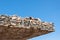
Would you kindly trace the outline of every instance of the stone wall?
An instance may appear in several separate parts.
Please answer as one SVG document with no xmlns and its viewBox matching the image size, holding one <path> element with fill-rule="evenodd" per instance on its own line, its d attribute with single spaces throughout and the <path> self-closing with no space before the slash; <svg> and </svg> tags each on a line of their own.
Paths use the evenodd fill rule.
<svg viewBox="0 0 60 40">
<path fill-rule="evenodd" d="M 44 22 L 38 19 L 30 17 L 26 18 L 21 18 L 17 16 L 13 15 L 15 16 L 12 16 L 0 15 L 0 40 L 25 40 L 38 36 L 46 34 L 54 31 L 54 29 L 53 25 L 54 27 L 53 23 L 48 22 Z"/>
</svg>

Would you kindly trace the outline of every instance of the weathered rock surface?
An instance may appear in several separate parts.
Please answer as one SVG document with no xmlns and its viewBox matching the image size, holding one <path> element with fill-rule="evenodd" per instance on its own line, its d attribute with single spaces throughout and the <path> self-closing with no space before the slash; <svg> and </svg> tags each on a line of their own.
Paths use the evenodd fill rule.
<svg viewBox="0 0 60 40">
<path fill-rule="evenodd" d="M 0 26 L 0 40 L 24 40 L 37 36 L 49 33 L 49 32 L 53 32 L 52 31 L 44 30 L 38 29 L 40 28 L 35 29 L 32 27 L 28 29 L 26 28 L 24 28 L 12 27 Z"/>
</svg>

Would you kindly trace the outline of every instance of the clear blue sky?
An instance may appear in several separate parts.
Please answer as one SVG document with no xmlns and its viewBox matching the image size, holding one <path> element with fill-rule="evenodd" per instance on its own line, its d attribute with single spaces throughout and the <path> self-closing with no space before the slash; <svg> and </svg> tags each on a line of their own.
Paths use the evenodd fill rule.
<svg viewBox="0 0 60 40">
<path fill-rule="evenodd" d="M 23 17 L 28 16 L 32 16 L 37 18 L 41 18 L 43 21 L 52 22 L 54 23 L 55 27 L 55 32 L 41 36 L 36 37 L 31 39 L 32 40 L 60 40 L 60 29 L 59 31 L 60 27 L 60 0 L 0 0 L 0 14 L 6 14 L 11 15 L 15 14 Z"/>
</svg>

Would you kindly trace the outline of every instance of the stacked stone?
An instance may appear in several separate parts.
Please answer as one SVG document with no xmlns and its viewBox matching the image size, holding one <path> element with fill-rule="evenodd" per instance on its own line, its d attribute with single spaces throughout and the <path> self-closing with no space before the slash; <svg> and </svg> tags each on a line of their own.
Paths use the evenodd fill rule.
<svg viewBox="0 0 60 40">
<path fill-rule="evenodd" d="M 34 18 L 32 17 L 27 17 L 29 18 L 25 17 L 27 18 L 22 18 L 15 15 L 12 16 L 0 15 L 0 26 L 5 26 L 9 27 L 7 26 L 14 27 L 20 27 L 27 28 L 34 27 L 34 29 L 40 28 L 41 30 L 45 30 L 52 31 L 54 29 L 52 27 L 54 26 L 53 23 L 43 22 L 42 23 L 41 19 Z"/>
<path fill-rule="evenodd" d="M 22 18 L 15 15 L 12 16 L 0 15 L 0 39 L 3 40 L 24 40 L 28 39 L 41 35 L 49 33 L 54 31 L 53 25 L 54 27 L 53 23 L 52 23 L 48 22 L 50 23 L 41 21 L 41 19 L 37 18 L 30 17 Z"/>
</svg>

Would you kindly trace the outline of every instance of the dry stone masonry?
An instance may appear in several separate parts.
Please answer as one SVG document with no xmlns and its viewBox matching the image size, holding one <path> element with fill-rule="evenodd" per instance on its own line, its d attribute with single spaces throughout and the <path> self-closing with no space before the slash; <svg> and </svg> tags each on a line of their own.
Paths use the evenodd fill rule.
<svg viewBox="0 0 60 40">
<path fill-rule="evenodd" d="M 52 22 L 46 22 L 40 21 L 42 20 L 38 18 L 28 17 L 22 18 L 18 16 L 15 15 L 11 16 L 4 15 L 0 15 L 0 40 L 25 40 L 38 36 L 49 33 L 54 31 L 54 26 Z"/>
</svg>

